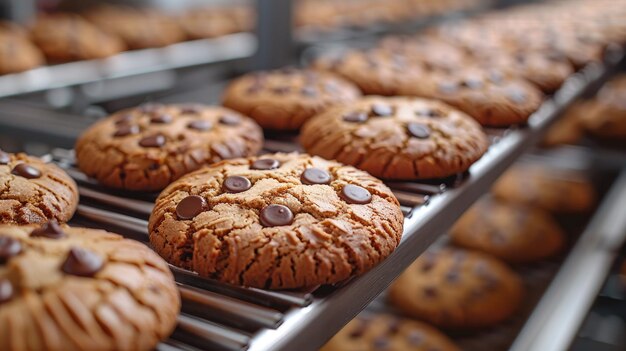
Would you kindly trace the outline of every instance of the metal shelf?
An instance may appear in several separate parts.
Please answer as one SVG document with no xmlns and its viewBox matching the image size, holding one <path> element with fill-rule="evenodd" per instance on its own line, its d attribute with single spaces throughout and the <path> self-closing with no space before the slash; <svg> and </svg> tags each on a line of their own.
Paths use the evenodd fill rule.
<svg viewBox="0 0 626 351">
<path fill-rule="evenodd" d="M 205 348 L 220 350 L 313 350 L 319 347 L 347 322 L 362 310 L 377 296 L 411 263 L 429 246 L 438 239 L 469 206 L 489 189 L 494 180 L 539 139 L 549 126 L 569 104 L 600 80 L 605 79 L 610 67 L 617 62 L 611 62 L 606 65 L 591 65 L 569 78 L 555 95 L 546 101 L 530 118 L 527 126 L 505 130 L 487 130 L 493 143 L 486 154 L 472 166 L 467 174 L 433 182 L 388 182 L 400 200 L 405 217 L 403 238 L 398 248 L 384 261 L 369 272 L 337 286 L 324 286 L 305 291 L 269 291 L 230 286 L 199 277 L 194 273 L 172 267 L 183 298 L 183 311 L 177 330 L 171 338 L 162 345 L 162 350 Z M 75 224 L 108 228 L 147 243 L 147 220 L 155 194 L 131 195 L 104 189 L 75 169 L 71 153 L 55 152 L 54 160 L 67 169 L 80 185 L 81 200 Z M 269 137 L 265 145 L 265 152 L 298 150 L 292 137 L 277 139 Z"/>
</svg>

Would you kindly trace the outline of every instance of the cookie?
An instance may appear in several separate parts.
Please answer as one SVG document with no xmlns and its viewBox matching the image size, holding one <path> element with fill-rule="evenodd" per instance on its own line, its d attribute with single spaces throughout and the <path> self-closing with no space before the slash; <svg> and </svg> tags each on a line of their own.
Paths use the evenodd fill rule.
<svg viewBox="0 0 626 351">
<path fill-rule="evenodd" d="M 225 91 L 223 98 L 223 105 L 249 116 L 256 120 L 263 128 L 279 130 L 298 130 L 304 122 L 314 115 L 333 105 L 343 104 L 354 100 L 361 95 L 358 89 L 352 84 L 330 74 L 288 68 L 286 69 L 253 73 L 246 75 L 234 80 Z"/>
<path fill-rule="evenodd" d="M 393 96 L 400 95 L 404 86 L 414 85 L 415 83 L 430 79 L 430 72 L 433 68 L 413 58 L 406 52 L 397 52 L 383 48 L 378 48 L 370 50 L 353 50 L 334 57 L 320 57 L 311 64 L 313 69 L 334 73 L 357 85 L 362 92 L 367 95 L 374 95 Z"/>
<path fill-rule="evenodd" d="M 56 62 L 96 59 L 111 56 L 124 50 L 125 46 L 118 38 L 107 34 L 83 19 L 82 17 L 72 14 L 58 13 L 60 14 L 43 15 L 39 16 L 31 29 L 31 37 L 33 41 L 44 54 L 49 61 Z"/>
<path fill-rule="evenodd" d="M 580 114 L 580 122 L 585 131 L 595 137 L 608 141 L 626 144 L 626 73 L 613 79 L 609 82 L 601 89 L 596 98 L 587 103 L 587 108 L 584 114 Z"/>
<path fill-rule="evenodd" d="M 553 169 L 540 165 L 517 165 L 501 176 L 493 186 L 492 191 L 496 197 L 509 202 L 535 206 L 556 213 L 573 213 L 588 212 L 593 208 L 597 197 L 594 187 L 586 177 L 579 173 Z"/>
<path fill-rule="evenodd" d="M 503 202 L 489 197 L 480 200 L 467 211 L 455 224 L 450 231 L 452 241 L 455 245 L 470 249 L 477 250 L 491 255 L 510 263 L 527 263 L 539 261 L 553 256 L 561 251 L 565 244 L 565 237 L 562 230 L 549 213 L 537 208 Z"/>
<path fill-rule="evenodd" d="M 391 315 L 377 314 L 369 316 L 359 316 L 351 321 L 320 349 L 320 351 L 378 351 L 382 350 L 391 351 L 461 351 L 451 340 L 438 330 L 424 323 Z"/>
<path fill-rule="evenodd" d="M 0 226 L 0 349 L 8 351 L 33 350 L 153 350 L 159 341 L 172 333 L 180 306 L 179 296 L 172 276 L 166 263 L 141 243 L 124 239 L 118 235 L 99 230 L 71 227 L 49 222 L 41 226 Z"/>
<path fill-rule="evenodd" d="M 139 9 L 127 6 L 117 5 L 100 5 L 84 13 L 85 17 L 91 22 L 102 30 L 118 37 L 131 49 L 140 49 L 166 46 L 181 41 L 185 39 L 185 33 L 177 23 L 175 19 L 168 16 L 155 10 L 143 9 Z"/>
<path fill-rule="evenodd" d="M 25 71 L 40 66 L 44 63 L 44 57 L 40 50 L 35 46 L 26 38 L 22 35 L 6 32 L 0 29 L 0 75 Z"/>
<path fill-rule="evenodd" d="M 497 70 L 469 69 L 450 73 L 442 73 L 432 74 L 430 79 L 419 80 L 419 84 L 410 84 L 402 85 L 398 95 L 419 96 L 443 101 L 455 107 L 471 116 L 484 126 L 501 127 L 525 123 L 532 113 L 538 109 L 543 101 L 543 95 L 540 90 L 526 81 L 510 77 Z"/>
<path fill-rule="evenodd" d="M 580 100 L 572 104 L 554 124 L 549 128 L 542 141 L 541 144 L 546 147 L 553 147 L 565 144 L 576 144 L 585 134 L 585 130 L 582 123 L 582 117 L 586 115 L 590 109 L 591 105 L 589 102 Z"/>
<path fill-rule="evenodd" d="M 448 42 L 424 35 L 416 36 L 389 36 L 380 41 L 378 47 L 389 50 L 393 53 L 411 57 L 413 59 L 421 62 L 427 66 L 443 70 L 457 70 L 473 63 L 472 58 L 464 49 Z"/>
<path fill-rule="evenodd" d="M 468 116 L 441 102 L 417 98 L 389 97 L 366 97 L 357 101 L 335 107 L 315 117 L 303 127 L 300 137 L 301 144 L 308 153 L 352 165 L 378 177 L 390 179 L 412 179 L 441 178 L 465 171 L 487 151 L 488 140 L 479 125 Z"/>
<path fill-rule="evenodd" d="M 507 266 L 491 256 L 472 251 L 452 249 L 443 249 L 436 252 L 426 252 L 410 266 L 400 276 L 390 287 L 388 298 L 393 305 L 405 314 L 443 328 L 470 329 L 493 326 L 504 321 L 513 315 L 521 304 L 524 293 L 521 279 Z"/>
<path fill-rule="evenodd" d="M 186 35 L 188 39 L 196 39 L 213 38 L 233 33 L 239 32 L 240 28 L 234 17 L 226 9 L 216 8 L 203 8 L 199 9 L 195 8 L 177 17 L 177 22 Z"/>
<path fill-rule="evenodd" d="M 96 178 L 101 184 L 111 187 L 130 190 L 151 191 L 161 190 L 173 181 L 184 175 L 205 165 L 225 159 L 255 155 L 260 151 L 263 141 L 262 131 L 252 120 L 229 109 L 217 106 L 207 106 L 196 104 L 165 105 L 159 104 L 147 104 L 134 108 L 122 110 L 94 124 L 79 137 L 75 147 L 78 166 L 86 175 Z"/>
<path fill-rule="evenodd" d="M 29 224 L 42 223 L 53 218 L 61 222 L 69 221 L 76 209 L 78 202 L 78 192 L 77 185 L 65 172 L 55 165 L 47 164 L 40 159 L 22 153 L 14 154 L 4 152 L 0 149 L 0 223 L 7 224 Z"/>
<path fill-rule="evenodd" d="M 169 262 L 182 268 L 195 271 L 200 275 L 226 283 L 268 289 L 290 289 L 336 283 L 369 270 L 389 255 L 399 243 L 403 226 L 403 216 L 397 201 L 391 191 L 380 181 L 362 171 L 320 158 L 292 153 L 288 154 L 270 154 L 255 158 L 228 160 L 199 170 L 183 177 L 166 188 L 159 196 L 149 221 L 150 240 L 154 249 Z"/>
</svg>

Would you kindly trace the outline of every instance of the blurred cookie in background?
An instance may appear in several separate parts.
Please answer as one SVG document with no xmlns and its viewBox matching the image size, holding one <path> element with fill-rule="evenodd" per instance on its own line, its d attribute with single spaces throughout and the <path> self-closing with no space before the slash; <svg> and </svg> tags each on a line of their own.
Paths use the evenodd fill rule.
<svg viewBox="0 0 626 351">
<path fill-rule="evenodd" d="M 582 118 L 590 109 L 590 104 L 584 100 L 579 100 L 569 107 L 564 113 L 548 130 L 540 144 L 545 147 L 553 147 L 565 144 L 575 144 L 583 138 L 585 134 L 585 130 L 582 123 Z"/>
<path fill-rule="evenodd" d="M 626 74 L 621 74 L 605 84 L 594 99 L 589 103 L 589 107 L 585 114 L 581 114 L 581 122 L 586 131 L 591 135 L 600 139 L 611 142 L 617 142 L 626 145 Z"/>
<path fill-rule="evenodd" d="M 0 21 L 0 75 L 4 74 L 21 72 L 27 70 L 37 67 L 45 63 L 44 57 L 41 51 L 31 42 L 25 29 L 19 26 L 9 22 Z"/>
</svg>

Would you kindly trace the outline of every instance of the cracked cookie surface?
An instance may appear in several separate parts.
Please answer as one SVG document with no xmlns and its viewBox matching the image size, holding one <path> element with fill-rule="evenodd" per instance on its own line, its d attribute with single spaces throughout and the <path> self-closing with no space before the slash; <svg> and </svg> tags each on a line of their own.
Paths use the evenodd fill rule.
<svg viewBox="0 0 626 351">
<path fill-rule="evenodd" d="M 460 246 L 484 252 L 511 263 L 524 263 L 538 261 L 555 255 L 565 246 L 565 236 L 562 230 L 550 214 L 538 208 L 499 201 L 489 196 L 480 200 L 469 209 L 455 224 L 450 232 L 453 244 Z"/>
<path fill-rule="evenodd" d="M 446 177 L 466 170 L 487 151 L 488 143 L 487 138 L 478 124 L 468 116 L 441 102 L 416 98 L 406 98 L 366 97 L 357 101 L 333 108 L 315 117 L 304 126 L 300 138 L 301 144 L 308 153 L 352 165 L 375 176 L 388 179 L 421 179 Z"/>
<path fill-rule="evenodd" d="M 351 101 L 361 96 L 360 91 L 351 83 L 331 74 L 312 71 L 287 68 L 273 71 L 251 73 L 234 80 L 225 91 L 223 99 L 224 106 L 234 109 L 255 119 L 263 128 L 279 130 L 298 130 L 304 122 L 314 115 L 331 106 Z"/>
<path fill-rule="evenodd" d="M 249 118 L 229 109 L 217 106 L 206 106 L 194 104 L 176 105 L 147 104 L 139 107 L 120 111 L 96 123 L 83 133 L 76 143 L 76 154 L 79 168 L 87 175 L 110 187 L 132 190 L 153 191 L 162 189 L 179 177 L 205 165 L 225 159 L 255 155 L 261 148 L 263 141 L 263 135 L 260 127 Z"/>
<path fill-rule="evenodd" d="M 512 315 L 520 305 L 523 295 L 523 285 L 519 276 L 504 264 L 492 257 L 478 252 L 458 249 L 441 249 L 443 250 L 424 252 L 389 288 L 389 300 L 393 305 L 406 314 L 440 327 L 461 329 L 492 326 L 503 321 Z"/>
<path fill-rule="evenodd" d="M 173 330 L 180 305 L 178 293 L 167 264 L 146 246 L 138 242 L 124 239 L 118 235 L 99 230 L 70 227 L 49 222 L 41 226 L 0 226 L 0 349 L 8 351 L 29 350 L 57 350 L 61 351 L 86 350 L 152 350 L 160 340 L 168 336 Z"/>
<path fill-rule="evenodd" d="M 271 154 L 255 158 L 228 160 L 202 169 L 185 176 L 172 184 L 161 193 L 149 221 L 150 240 L 154 249 L 170 263 L 220 281 L 232 284 L 271 289 L 290 289 L 336 283 L 367 271 L 389 255 L 397 247 L 402 234 L 403 216 L 396 198 L 382 182 L 364 172 L 348 166 L 303 154 Z"/>
<path fill-rule="evenodd" d="M 320 351 L 378 351 L 382 350 L 395 351 L 456 351 L 460 350 L 448 337 L 436 329 L 424 323 L 417 321 L 384 314 L 375 314 L 377 315 L 358 316 L 350 322 L 331 339 Z"/>
<path fill-rule="evenodd" d="M 67 222 L 75 212 L 78 202 L 78 190 L 75 183 L 65 172 L 55 165 L 46 163 L 42 160 L 22 153 L 14 154 L 4 152 L 0 149 L 0 223 L 9 224 L 32 224 L 45 222 L 49 219 L 55 219 L 61 222 Z"/>
</svg>

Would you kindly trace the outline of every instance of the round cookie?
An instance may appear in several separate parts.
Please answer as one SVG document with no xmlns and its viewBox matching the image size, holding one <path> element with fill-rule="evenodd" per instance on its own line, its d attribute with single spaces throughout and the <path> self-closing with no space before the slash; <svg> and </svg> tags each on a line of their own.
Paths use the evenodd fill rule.
<svg viewBox="0 0 626 351">
<path fill-rule="evenodd" d="M 308 70 L 288 69 L 251 73 L 234 80 L 225 91 L 223 99 L 223 105 L 238 111 L 255 119 L 263 128 L 281 130 L 298 130 L 306 120 L 330 106 L 346 103 L 354 100 L 361 95 L 358 89 L 352 84 L 332 75 Z"/>
<path fill-rule="evenodd" d="M 540 209 L 526 206 L 507 203 L 488 197 L 480 200 L 467 211 L 455 224 L 450 231 L 452 242 L 456 245 L 469 249 L 477 250 L 491 255 L 510 263 L 526 263 L 539 261 L 553 256 L 563 249 L 565 242 L 565 235 L 559 226 L 549 214 Z"/>
<path fill-rule="evenodd" d="M 44 54 L 49 61 L 56 62 L 96 59 L 111 56 L 124 50 L 125 46 L 117 37 L 108 35 L 79 16 L 71 14 L 40 15 L 31 29 L 31 37 L 33 41 Z"/>
<path fill-rule="evenodd" d="M 350 322 L 322 347 L 320 351 L 433 351 L 461 351 L 451 340 L 438 330 L 424 323 L 408 319 L 401 318 L 391 315 L 378 314 L 371 316 L 358 316 Z"/>
<path fill-rule="evenodd" d="M 375 176 L 390 179 L 412 179 L 441 178 L 465 171 L 486 152 L 488 145 L 487 139 L 479 125 L 468 116 L 441 102 L 417 98 L 391 97 L 393 98 L 369 96 L 351 103 L 335 107 L 315 117 L 303 127 L 300 137 L 301 144 L 308 153 L 331 159 L 360 168 Z"/>
<path fill-rule="evenodd" d="M 86 175 L 93 177 L 106 186 L 130 190 L 153 191 L 160 190 L 181 176 L 205 165 L 225 159 L 255 155 L 262 148 L 263 136 L 261 129 L 250 119 L 226 108 L 193 104 L 176 105 L 147 104 L 138 107 L 120 111 L 94 124 L 80 136 L 75 147 L 78 166 Z"/>
<path fill-rule="evenodd" d="M 496 325 L 513 315 L 520 305 L 524 294 L 522 281 L 511 269 L 496 259 L 482 253 L 458 249 L 443 249 L 436 252 L 427 252 L 420 256 L 390 287 L 388 297 L 391 303 L 401 311 L 412 317 L 428 322 L 443 328 L 470 329 Z"/>
<path fill-rule="evenodd" d="M 551 212 L 562 213 L 577 213 L 590 211 L 595 204 L 597 196 L 593 186 L 588 179 L 578 173 L 542 167 L 541 165 L 517 165 L 502 175 L 494 185 L 492 191 L 496 197 L 509 202 L 535 206 Z"/>
<path fill-rule="evenodd" d="M 73 216 L 78 204 L 78 192 L 77 185 L 65 172 L 55 165 L 45 163 L 41 159 L 21 153 L 15 154 L 6 153 L 0 150 L 0 223 L 9 224 L 29 224 L 42 223 L 54 218 L 60 222 L 66 222 Z"/>
<path fill-rule="evenodd" d="M 158 11 L 146 9 L 137 9 L 129 6 L 117 5 L 99 5 L 84 14 L 87 19 L 102 30 L 121 38 L 128 48 L 133 49 L 140 49 L 157 47 L 161 47 L 179 42 L 185 39 L 185 33 L 180 27 L 174 19 Z"/>
<path fill-rule="evenodd" d="M 419 96 L 443 101 L 455 107 L 471 116 L 484 126 L 502 127 L 517 124 L 525 123 L 532 113 L 538 109 L 543 101 L 543 94 L 534 86 L 523 80 L 507 77 L 501 72 L 496 70 L 472 69 L 474 68 L 448 73 L 433 73 L 430 78 L 411 84 L 402 85 L 399 91 L 399 95 Z"/>
<path fill-rule="evenodd" d="M 472 57 L 461 48 L 445 41 L 424 35 L 416 36 L 392 36 L 384 38 L 377 46 L 389 50 L 394 53 L 404 55 L 421 62 L 427 66 L 443 70 L 457 70 L 472 63 Z"/>
<path fill-rule="evenodd" d="M 54 221 L 40 226 L 0 226 L 0 349 L 7 351 L 32 350 L 147 350 L 152 350 L 160 340 L 166 337 L 173 331 L 180 306 L 179 296 L 171 273 L 166 263 L 144 245 L 101 230 L 60 226 Z"/>
<path fill-rule="evenodd" d="M 239 32 L 240 28 L 234 17 L 228 12 L 226 8 L 195 8 L 177 17 L 177 22 L 189 39 L 196 39 L 213 38 L 233 33 Z"/>
<path fill-rule="evenodd" d="M 545 147 L 553 147 L 565 144 L 574 144 L 584 137 L 585 131 L 581 121 L 582 117 L 587 115 L 590 110 L 592 104 L 587 101 L 579 100 L 570 105 L 560 118 L 549 128 L 541 143 Z"/>
<path fill-rule="evenodd" d="M 7 30 L 0 29 L 0 75 L 25 71 L 39 66 L 44 63 L 44 59 L 43 55 L 36 46 L 33 45 L 25 36 L 11 32 Z"/>
<path fill-rule="evenodd" d="M 596 98 L 592 100 L 587 104 L 588 108 L 584 114 L 580 114 L 580 121 L 584 129 L 590 134 L 598 138 L 610 141 L 620 142 L 626 145 L 626 73 L 611 80 L 601 89 Z"/>
<path fill-rule="evenodd" d="M 360 170 L 308 155 L 292 153 L 266 155 L 256 158 L 229 160 L 202 169 L 183 177 L 166 188 L 158 198 L 149 221 L 150 240 L 154 249 L 169 262 L 177 266 L 195 271 L 200 275 L 231 284 L 270 289 L 289 289 L 336 283 L 369 270 L 385 258 L 396 248 L 402 235 L 403 217 L 398 202 L 390 190 L 382 182 Z"/>
</svg>

